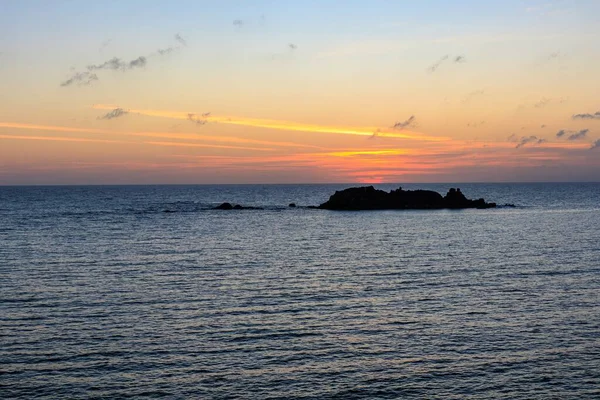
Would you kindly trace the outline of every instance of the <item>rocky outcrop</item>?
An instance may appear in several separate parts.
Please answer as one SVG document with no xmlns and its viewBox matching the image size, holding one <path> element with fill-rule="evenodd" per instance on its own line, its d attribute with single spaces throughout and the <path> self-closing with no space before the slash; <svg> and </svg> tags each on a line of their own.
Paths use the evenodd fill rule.
<svg viewBox="0 0 600 400">
<path fill-rule="evenodd" d="M 213 208 L 215 210 L 261 210 L 264 208 L 259 207 L 243 206 L 238 204 L 232 205 L 231 203 L 225 202 Z"/>
<path fill-rule="evenodd" d="M 379 210 L 392 209 L 396 210 L 407 209 L 440 209 L 491 208 L 496 207 L 496 203 L 486 203 L 484 199 L 472 200 L 467 199 L 459 189 L 450 189 L 448 193 L 444 196 L 434 191 L 426 190 L 404 190 L 400 188 L 389 193 L 382 190 L 378 190 L 371 186 L 366 187 L 357 187 L 335 192 L 328 201 L 320 205 L 318 208 L 332 210 Z"/>
</svg>

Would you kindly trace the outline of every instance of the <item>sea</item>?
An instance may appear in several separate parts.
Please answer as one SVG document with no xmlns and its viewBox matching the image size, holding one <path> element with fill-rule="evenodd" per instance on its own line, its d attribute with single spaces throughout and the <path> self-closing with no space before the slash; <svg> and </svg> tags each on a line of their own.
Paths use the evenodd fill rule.
<svg viewBox="0 0 600 400">
<path fill-rule="evenodd" d="M 432 189 L 444 194 L 450 187 L 459 187 L 468 198 L 482 198 L 500 204 L 496 209 L 343 212 L 307 208 L 324 202 L 337 190 L 356 185 L 213 185 L 0 187 L 0 399 L 110 399 L 133 398 L 204 399 L 600 399 L 600 183 L 456 184 L 377 184 L 378 189 Z M 261 209 L 213 210 L 222 201 Z"/>
</svg>

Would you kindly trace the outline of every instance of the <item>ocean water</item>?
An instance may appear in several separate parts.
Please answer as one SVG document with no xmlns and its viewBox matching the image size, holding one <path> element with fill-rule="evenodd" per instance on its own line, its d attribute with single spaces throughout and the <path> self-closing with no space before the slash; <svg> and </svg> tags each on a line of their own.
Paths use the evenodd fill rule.
<svg viewBox="0 0 600 400">
<path fill-rule="evenodd" d="M 600 399 L 600 184 L 584 184 L 442 184 L 402 185 L 442 191 L 458 186 L 467 197 L 517 205 L 488 210 L 468 210 L 340 212 L 286 207 L 290 201 L 302 206 L 321 204 L 336 190 L 349 185 L 297 185 L 0 187 L 0 399 L 64 398 L 335 399 L 466 399 Z M 225 201 L 260 207 L 264 210 L 218 211 L 209 209 Z M 399 185 L 377 185 L 386 190 Z"/>
</svg>

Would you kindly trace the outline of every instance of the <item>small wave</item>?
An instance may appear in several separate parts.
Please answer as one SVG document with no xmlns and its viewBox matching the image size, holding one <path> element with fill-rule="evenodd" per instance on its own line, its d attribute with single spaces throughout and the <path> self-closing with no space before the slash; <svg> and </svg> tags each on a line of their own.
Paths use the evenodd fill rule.
<svg viewBox="0 0 600 400">
<path fill-rule="evenodd" d="M 510 204 L 506 203 L 508 204 L 497 205 L 496 209 L 497 208 L 517 208 L 517 206 L 513 204 Z"/>
<path fill-rule="evenodd" d="M 520 205 L 511 203 L 507 203 L 503 204 L 499 204 L 495 207 L 497 208 L 502 209 L 524 209 L 531 208 L 531 206 Z"/>
</svg>

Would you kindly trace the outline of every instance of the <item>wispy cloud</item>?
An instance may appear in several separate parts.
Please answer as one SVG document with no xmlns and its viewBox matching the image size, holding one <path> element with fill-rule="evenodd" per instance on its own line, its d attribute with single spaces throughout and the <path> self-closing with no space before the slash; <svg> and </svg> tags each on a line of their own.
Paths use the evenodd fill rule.
<svg viewBox="0 0 600 400">
<path fill-rule="evenodd" d="M 442 57 L 435 63 L 429 67 L 427 68 L 428 72 L 433 73 L 447 60 L 449 59 L 449 55 L 445 55 Z"/>
<path fill-rule="evenodd" d="M 131 69 L 144 67 L 147 63 L 147 57 L 141 56 L 128 62 L 123 61 L 120 58 L 114 57 L 100 64 L 86 66 L 87 71 L 79 72 L 74 72 L 71 77 L 61 83 L 60 86 L 64 87 L 73 85 L 82 86 L 89 85 L 94 81 L 98 81 L 99 79 L 97 75 L 94 71 L 103 70 L 118 70 L 125 71 Z"/>
<path fill-rule="evenodd" d="M 129 61 L 125 61 L 122 59 L 117 57 L 113 57 L 99 64 L 91 64 L 86 67 L 86 71 L 74 72 L 72 74 L 69 78 L 61 83 L 60 86 L 66 87 L 64 86 L 79 85 L 77 86 L 89 85 L 91 82 L 99 80 L 98 76 L 96 75 L 95 71 L 107 70 L 120 71 L 126 71 L 145 67 L 148 63 L 148 57 L 159 55 L 164 56 L 170 54 L 180 48 L 171 46 L 163 49 L 159 49 L 154 53 L 148 56 L 140 56 Z M 174 38 L 181 44 L 185 46 L 187 42 L 177 33 Z M 107 44 L 110 42 L 104 42 Z"/>
<path fill-rule="evenodd" d="M 393 125 L 392 129 L 402 130 L 409 127 L 414 127 L 415 122 L 417 118 L 413 115 L 411 115 L 407 120 L 399 122 L 397 122 Z"/>
<path fill-rule="evenodd" d="M 594 141 L 591 146 L 590 149 L 595 149 L 600 148 L 600 139 L 599 139 L 595 141 Z"/>
<path fill-rule="evenodd" d="M 517 110 L 523 110 L 530 107 L 541 109 L 551 105 L 562 104 L 570 100 L 567 98 L 562 97 L 558 98 L 553 98 L 543 97 L 539 100 L 531 103 L 518 105 Z"/>
<path fill-rule="evenodd" d="M 568 135 L 567 140 L 573 141 L 585 138 L 587 134 L 589 131 L 589 129 L 584 129 L 577 131 L 573 131 L 562 129 L 556 133 L 556 137 L 558 138 L 562 138 Z"/>
<path fill-rule="evenodd" d="M 212 113 L 208 112 L 210 113 L 204 113 L 199 116 L 197 114 L 193 113 L 188 113 L 187 115 L 187 119 L 199 125 L 204 125 L 208 122 L 207 120 L 208 116 Z"/>
<path fill-rule="evenodd" d="M 159 55 L 164 56 L 162 55 L 167 55 L 175 51 L 177 49 L 173 47 L 167 47 L 169 48 L 162 49 L 158 49 L 157 52 Z"/>
<path fill-rule="evenodd" d="M 572 141 L 575 140 L 584 139 L 589 131 L 589 129 L 584 129 L 570 135 L 567 139 Z"/>
<path fill-rule="evenodd" d="M 117 108 L 113 110 L 100 117 L 96 118 L 98 119 L 102 119 L 107 120 L 118 118 L 124 115 L 128 114 L 128 111 L 121 108 Z"/>
<path fill-rule="evenodd" d="M 178 33 L 177 32 L 174 36 L 174 39 L 178 42 L 184 46 L 187 46 L 187 41 Z"/>
<path fill-rule="evenodd" d="M 600 111 L 599 111 L 592 114 L 588 113 L 580 114 L 576 114 L 572 116 L 572 119 L 590 119 L 594 120 L 595 119 L 600 120 Z"/>
<path fill-rule="evenodd" d="M 473 128 L 477 128 L 485 124 L 485 121 L 481 120 L 483 121 L 473 122 L 471 122 L 467 124 L 467 127 Z"/>
<path fill-rule="evenodd" d="M 130 69 L 133 68 L 140 68 L 146 66 L 147 62 L 147 58 L 143 56 L 141 56 L 137 58 L 131 61 L 130 61 L 128 65 Z"/>
<path fill-rule="evenodd" d="M 81 86 L 85 86 L 89 85 L 93 82 L 98 80 L 98 76 L 94 73 L 86 72 L 76 72 L 68 79 L 62 82 L 60 86 L 64 87 L 74 85 Z"/>
<path fill-rule="evenodd" d="M 545 97 L 541 99 L 541 100 L 534 104 L 535 109 L 536 108 L 540 108 L 544 107 L 549 104 L 551 100 Z"/>
<path fill-rule="evenodd" d="M 515 148 L 520 148 L 525 146 L 528 144 L 532 144 L 537 145 L 546 142 L 546 140 L 533 135 L 526 137 L 525 136 L 520 138 Z"/>
<path fill-rule="evenodd" d="M 473 98 L 485 95 L 485 90 L 481 89 L 480 90 L 476 90 L 469 93 L 464 96 L 461 102 L 464 104 L 466 104 L 470 102 Z"/>
<path fill-rule="evenodd" d="M 240 19 L 237 19 L 233 21 L 233 25 L 238 27 L 242 27 L 244 25 L 244 21 Z"/>
<path fill-rule="evenodd" d="M 120 58 L 114 57 L 108 60 L 101 64 L 93 65 L 88 65 L 87 68 L 90 71 L 101 70 L 105 69 L 114 70 L 124 70 L 144 67 L 147 63 L 147 58 L 143 56 L 140 56 L 128 62 L 123 61 Z"/>
<path fill-rule="evenodd" d="M 429 67 L 428 67 L 427 71 L 431 73 L 434 73 L 442 64 L 451 59 L 451 62 L 456 63 L 465 63 L 467 58 L 463 55 L 452 56 L 452 59 L 449 55 L 445 55 L 442 57 L 435 63 Z"/>
</svg>

